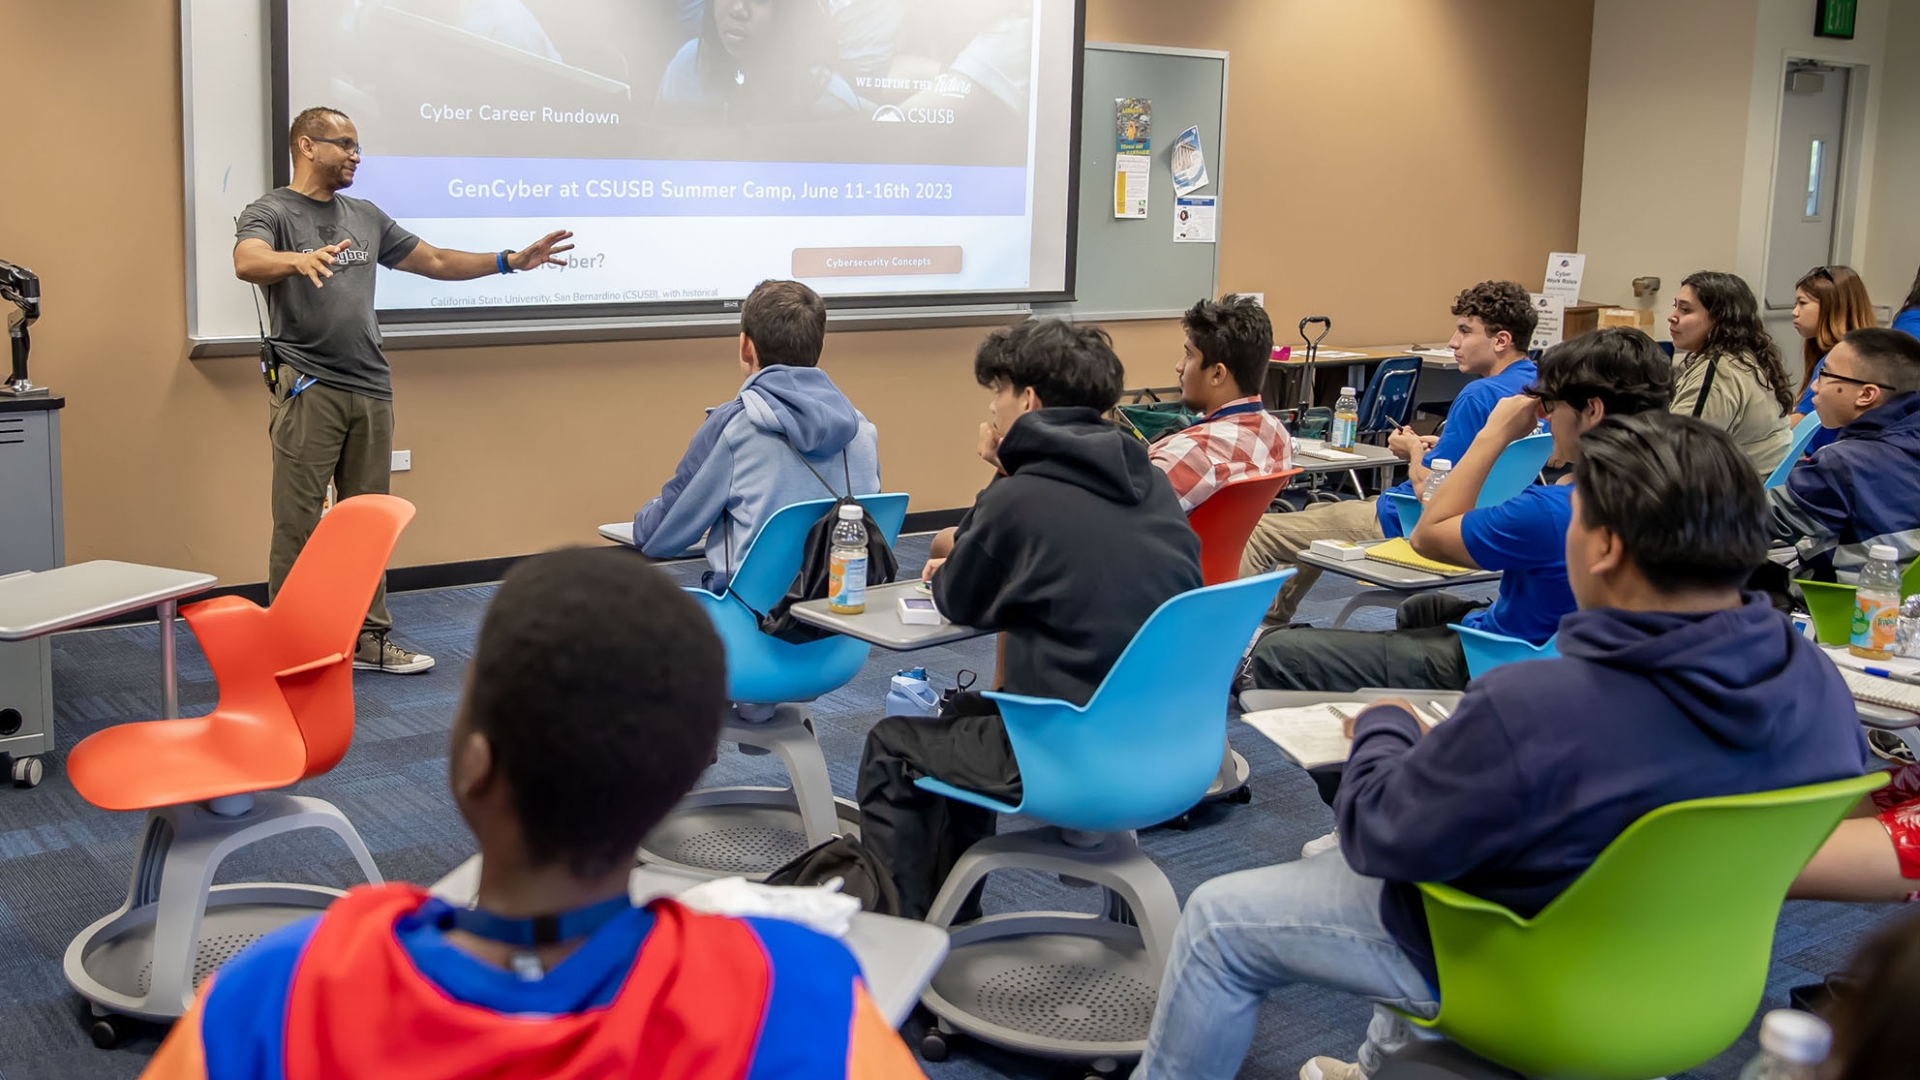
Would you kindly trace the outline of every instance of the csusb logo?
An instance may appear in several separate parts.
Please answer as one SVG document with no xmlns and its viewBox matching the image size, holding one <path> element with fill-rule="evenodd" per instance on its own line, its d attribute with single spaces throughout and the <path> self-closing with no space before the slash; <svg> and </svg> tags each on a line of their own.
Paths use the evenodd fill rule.
<svg viewBox="0 0 1920 1080">
<path fill-rule="evenodd" d="M 362 264 L 370 261 L 370 253 L 362 249 L 351 247 L 335 253 L 335 265 L 343 265 Z M 312 253 L 313 248 L 303 249 L 302 253 Z"/>
</svg>

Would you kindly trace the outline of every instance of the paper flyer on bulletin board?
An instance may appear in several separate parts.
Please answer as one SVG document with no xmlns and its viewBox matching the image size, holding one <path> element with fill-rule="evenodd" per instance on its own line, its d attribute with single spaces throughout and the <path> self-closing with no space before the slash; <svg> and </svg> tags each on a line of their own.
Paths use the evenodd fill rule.
<svg viewBox="0 0 1920 1080">
<path fill-rule="evenodd" d="M 1217 205 L 1215 196 L 1177 196 L 1175 200 L 1173 240 L 1177 243 L 1214 243 L 1217 239 Z"/>
<path fill-rule="evenodd" d="M 1150 98 L 1115 98 L 1116 116 L 1115 194 L 1114 213 L 1115 218 L 1145 219 L 1148 215 L 1152 113 Z"/>
<path fill-rule="evenodd" d="M 1177 136 L 1174 143 L 1171 166 L 1175 196 L 1186 196 L 1210 183 L 1197 126 L 1190 126 Z"/>
</svg>

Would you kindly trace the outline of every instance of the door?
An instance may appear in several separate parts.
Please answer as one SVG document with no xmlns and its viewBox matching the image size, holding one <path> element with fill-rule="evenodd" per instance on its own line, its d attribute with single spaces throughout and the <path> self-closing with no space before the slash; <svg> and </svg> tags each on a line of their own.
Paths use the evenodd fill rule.
<svg viewBox="0 0 1920 1080">
<path fill-rule="evenodd" d="M 1835 206 L 1839 193 L 1850 70 L 1804 62 L 1791 62 L 1785 77 L 1763 299 L 1767 323 L 1794 370 L 1792 359 L 1800 354 L 1800 340 L 1790 326 L 1795 282 L 1809 270 L 1832 261 L 1835 236 Z"/>
</svg>

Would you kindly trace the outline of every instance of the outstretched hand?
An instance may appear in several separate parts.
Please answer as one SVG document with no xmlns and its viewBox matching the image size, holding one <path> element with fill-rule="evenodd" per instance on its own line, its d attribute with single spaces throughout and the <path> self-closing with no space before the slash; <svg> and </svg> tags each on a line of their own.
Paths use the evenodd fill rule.
<svg viewBox="0 0 1920 1080">
<path fill-rule="evenodd" d="M 318 288 L 323 287 L 322 277 L 331 278 L 333 274 L 330 267 L 335 264 L 337 255 L 353 244 L 350 238 L 325 246 L 297 255 L 295 263 L 296 272 L 305 276 Z"/>
<path fill-rule="evenodd" d="M 531 270 L 546 265 L 565 265 L 565 260 L 555 257 L 575 248 L 573 244 L 563 242 L 570 240 L 574 234 L 568 230 L 556 230 L 508 257 L 507 261 L 511 268 L 517 271 Z"/>
</svg>

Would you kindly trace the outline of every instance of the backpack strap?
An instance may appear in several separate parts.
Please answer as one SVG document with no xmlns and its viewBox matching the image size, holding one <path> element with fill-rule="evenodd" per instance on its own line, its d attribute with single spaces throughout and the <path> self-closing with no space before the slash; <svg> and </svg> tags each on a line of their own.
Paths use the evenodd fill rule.
<svg viewBox="0 0 1920 1080">
<path fill-rule="evenodd" d="M 1702 414 L 1715 378 L 1719 356 L 1715 355 L 1709 359 L 1702 385 L 1693 407 L 1691 414 L 1692 418 L 1699 418 Z"/>
</svg>

